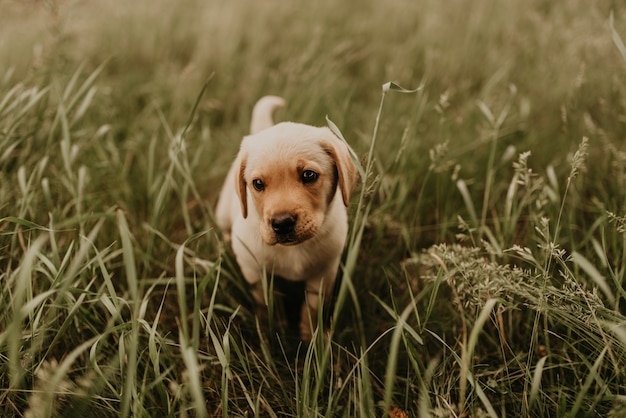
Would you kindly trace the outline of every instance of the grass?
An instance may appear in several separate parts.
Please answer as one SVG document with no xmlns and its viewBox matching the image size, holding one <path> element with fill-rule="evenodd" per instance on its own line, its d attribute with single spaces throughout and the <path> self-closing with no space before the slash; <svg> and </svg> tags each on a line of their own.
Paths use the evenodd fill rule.
<svg viewBox="0 0 626 418">
<path fill-rule="evenodd" d="M 624 148 L 626 96 L 626 9 L 612 1 L 552 3 L 540 1 L 412 1 L 322 3 L 155 1 L 66 2 L 4 2 L 0 23 L 0 169 L 0 415 L 5 416 L 348 416 L 622 416 L 626 405 L 626 152 Z M 289 104 L 277 118 L 331 126 L 354 147 L 363 177 L 349 207 L 351 225 L 329 330 L 320 330 L 307 346 L 282 324 L 280 307 L 272 301 L 267 318 L 258 315 L 232 254 L 214 226 L 212 210 L 222 181 L 248 125 L 252 104 L 263 94 L 282 94 Z"/>
</svg>

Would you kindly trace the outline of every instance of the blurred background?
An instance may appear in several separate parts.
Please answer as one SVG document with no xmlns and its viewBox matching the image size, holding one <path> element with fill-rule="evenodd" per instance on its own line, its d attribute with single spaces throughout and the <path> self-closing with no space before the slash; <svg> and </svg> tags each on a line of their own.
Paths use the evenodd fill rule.
<svg viewBox="0 0 626 418">
<path fill-rule="evenodd" d="M 326 114 L 350 133 L 370 133 L 383 82 L 394 81 L 408 89 L 424 84 L 430 97 L 443 100 L 442 116 L 451 120 L 449 137 L 472 135 L 477 99 L 496 109 L 510 102 L 520 109 L 514 115 L 531 140 L 546 139 L 559 144 L 567 131 L 578 142 L 578 133 L 602 130 L 619 138 L 623 132 L 624 58 L 614 43 L 609 23 L 611 15 L 618 34 L 626 32 L 625 11 L 621 2 L 576 0 L 556 3 L 542 0 L 410 1 L 406 0 L 333 2 L 325 0 L 316 3 L 270 0 L 262 3 L 239 0 L 225 2 L 208 0 L 156 1 L 2 0 L 0 20 L 0 68 L 4 83 L 31 80 L 38 77 L 69 78 L 81 64 L 86 75 L 105 62 L 98 84 L 100 100 L 110 105 L 98 107 L 114 125 L 130 125 L 149 108 L 158 106 L 174 126 L 182 124 L 203 84 L 211 79 L 200 106 L 199 120 L 217 129 L 227 125 L 234 136 L 245 131 L 250 107 L 259 96 L 271 93 L 289 98 L 287 116 L 322 125 Z M 431 143 L 440 118 L 424 118 L 420 140 Z M 397 126 L 412 116 L 406 101 L 391 109 Z"/>
<path fill-rule="evenodd" d="M 137 137 L 162 128 L 165 120 L 172 132 L 182 129 L 204 84 L 208 83 L 192 122 L 191 147 L 204 142 L 207 165 L 197 175 L 210 202 L 214 199 L 215 182 L 220 180 L 247 129 L 252 105 L 263 94 L 284 95 L 289 104 L 277 117 L 325 126 L 325 116 L 334 121 L 361 156 L 368 147 L 384 82 L 393 81 L 406 88 L 424 87 L 419 96 L 396 96 L 386 102 L 381 125 L 381 142 L 376 155 L 384 164 L 394 159 L 404 135 L 406 151 L 411 158 L 391 173 L 409 183 L 407 196 L 418 193 L 421 178 L 433 160 L 426 151 L 444 143 L 448 149 L 444 163 L 451 174 L 456 162 L 462 161 L 459 175 L 470 180 L 486 165 L 489 139 L 498 115 L 503 117 L 498 129 L 499 147 L 510 159 L 520 152 L 532 150 L 532 163 L 540 167 L 565 163 L 584 135 L 593 137 L 590 151 L 604 169 L 620 163 L 609 159 L 624 152 L 626 92 L 626 52 L 618 46 L 620 34 L 626 36 L 626 6 L 612 0 L 555 2 L 504 0 L 449 1 L 421 0 L 315 2 L 267 0 L 262 3 L 247 1 L 182 0 L 94 1 L 85 0 L 33 1 L 2 0 L 0 18 L 0 78 L 4 86 L 52 81 L 61 86 L 78 73 L 85 77 L 99 69 L 91 107 L 81 126 L 96 130 L 105 123 L 113 136 L 127 147 L 145 147 Z M 597 172 L 601 182 L 616 176 L 610 172 Z M 428 223 L 445 223 L 441 216 L 428 218 Z M 475 153 L 484 149 L 483 159 Z M 493 115 L 489 122 L 485 108 Z"/>
</svg>

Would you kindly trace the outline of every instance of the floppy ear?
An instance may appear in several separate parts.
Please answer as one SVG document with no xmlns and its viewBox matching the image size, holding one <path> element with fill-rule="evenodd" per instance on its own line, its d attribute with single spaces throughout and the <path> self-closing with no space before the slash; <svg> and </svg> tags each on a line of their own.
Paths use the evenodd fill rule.
<svg viewBox="0 0 626 418">
<path fill-rule="evenodd" d="M 237 194 L 239 198 L 243 217 L 246 218 L 248 213 L 247 206 L 247 198 L 246 183 L 244 175 L 247 161 L 246 157 L 242 155 L 238 157 L 237 162 L 238 168 L 235 173 L 236 177 L 235 182 L 237 186 L 236 188 Z"/>
<path fill-rule="evenodd" d="M 324 141 L 323 146 L 326 151 L 331 157 L 336 165 L 339 179 L 339 185 L 341 192 L 344 205 L 348 206 L 350 195 L 356 183 L 358 176 L 358 171 L 351 158 L 347 144 L 334 137 L 333 139 Z"/>
</svg>

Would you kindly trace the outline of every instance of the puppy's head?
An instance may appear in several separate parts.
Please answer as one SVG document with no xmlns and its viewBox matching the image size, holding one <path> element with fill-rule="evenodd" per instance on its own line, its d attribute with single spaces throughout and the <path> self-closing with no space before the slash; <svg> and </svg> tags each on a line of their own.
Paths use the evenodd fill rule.
<svg viewBox="0 0 626 418">
<path fill-rule="evenodd" d="M 327 211 L 339 187 L 343 204 L 347 206 L 350 194 L 357 179 L 357 171 L 351 159 L 347 145 L 334 136 L 329 129 L 313 127 L 307 125 L 285 122 L 244 138 L 237 160 L 238 167 L 237 174 L 238 193 L 244 218 L 248 217 L 249 205 L 253 204 L 260 217 L 260 233 L 264 242 L 269 245 L 281 244 L 286 245 L 298 244 L 315 236 L 323 225 Z"/>
</svg>

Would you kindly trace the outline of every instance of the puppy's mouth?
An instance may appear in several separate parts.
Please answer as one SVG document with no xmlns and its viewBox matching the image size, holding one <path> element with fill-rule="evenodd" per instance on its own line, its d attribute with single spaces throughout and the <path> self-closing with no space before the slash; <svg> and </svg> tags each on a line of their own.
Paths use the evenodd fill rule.
<svg viewBox="0 0 626 418">
<path fill-rule="evenodd" d="M 284 245 L 288 246 L 289 245 L 295 245 L 301 242 L 294 234 L 285 235 L 281 235 L 275 234 L 276 244 Z"/>
<path fill-rule="evenodd" d="M 288 246 L 295 245 L 307 240 L 310 236 L 307 234 L 302 234 L 298 227 L 298 216 L 291 214 L 280 214 L 269 219 L 268 224 L 270 233 L 269 236 L 271 242 L 266 242 L 270 245 L 278 244 Z"/>
</svg>

